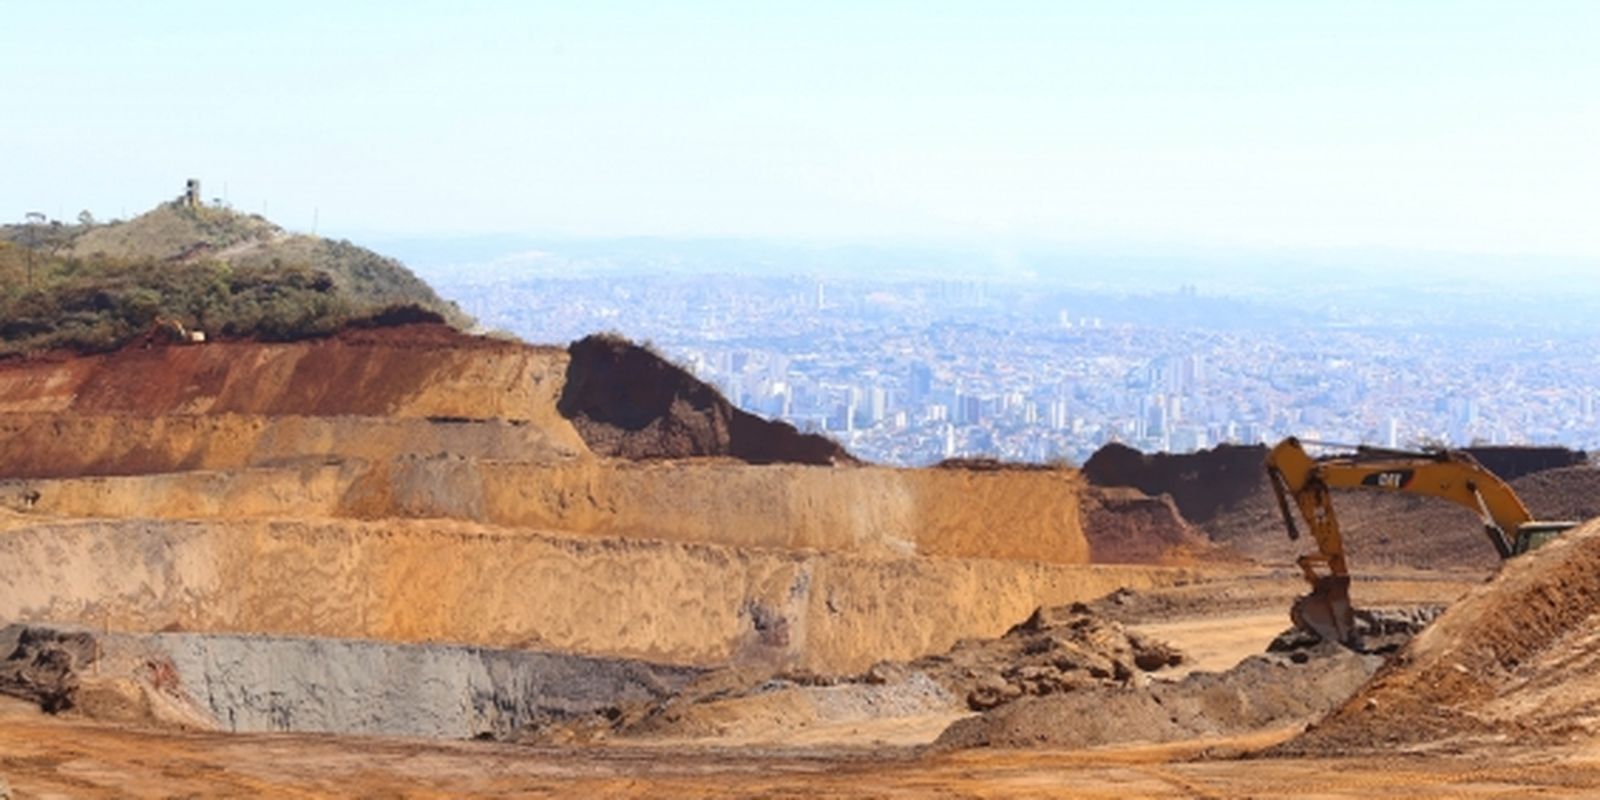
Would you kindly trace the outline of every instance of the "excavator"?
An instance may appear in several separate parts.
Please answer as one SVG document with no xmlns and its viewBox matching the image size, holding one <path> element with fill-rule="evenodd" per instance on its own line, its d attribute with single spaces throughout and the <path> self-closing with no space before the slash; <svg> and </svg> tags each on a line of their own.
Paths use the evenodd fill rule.
<svg viewBox="0 0 1600 800">
<path fill-rule="evenodd" d="M 1296 601 L 1290 612 L 1296 626 L 1328 640 L 1350 644 L 1355 634 L 1354 610 L 1349 599 L 1350 579 L 1343 540 L 1332 502 L 1332 489 L 1364 489 L 1439 497 L 1479 513 L 1488 539 L 1503 560 L 1533 550 L 1579 523 L 1568 521 L 1535 521 L 1511 487 L 1465 452 L 1448 450 L 1417 452 L 1356 445 L 1339 454 L 1312 457 L 1299 439 L 1289 436 L 1270 450 L 1265 463 L 1291 541 L 1299 537 L 1292 503 L 1316 542 L 1318 552 L 1302 556 L 1296 561 L 1313 590 Z"/>
</svg>

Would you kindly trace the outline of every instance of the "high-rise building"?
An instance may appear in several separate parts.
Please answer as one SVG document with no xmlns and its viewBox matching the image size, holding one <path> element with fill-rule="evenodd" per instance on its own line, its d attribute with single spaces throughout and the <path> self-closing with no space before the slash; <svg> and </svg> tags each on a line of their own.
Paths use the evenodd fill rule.
<svg viewBox="0 0 1600 800">
<path fill-rule="evenodd" d="M 1056 431 L 1066 430 L 1070 425 L 1067 402 L 1063 399 L 1056 399 L 1050 403 L 1048 422 L 1050 429 Z"/>
<path fill-rule="evenodd" d="M 907 382 L 910 401 L 914 404 L 919 403 L 928 397 L 932 390 L 933 380 L 933 373 L 931 368 L 925 363 L 918 361 L 911 364 L 908 371 L 908 378 Z"/>
<path fill-rule="evenodd" d="M 956 425 L 976 425 L 982 420 L 982 399 L 975 395 L 957 393 L 956 397 L 955 420 Z"/>
</svg>

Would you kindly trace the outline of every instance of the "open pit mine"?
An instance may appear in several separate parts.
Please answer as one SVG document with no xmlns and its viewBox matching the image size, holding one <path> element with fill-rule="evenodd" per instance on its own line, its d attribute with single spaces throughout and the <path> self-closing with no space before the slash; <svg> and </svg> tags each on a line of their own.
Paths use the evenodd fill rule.
<svg viewBox="0 0 1600 800">
<path fill-rule="evenodd" d="M 1326 796 L 1595 792 L 1597 555 L 1600 528 L 1586 524 L 1501 569 L 1469 512 L 1400 496 L 1353 497 L 1342 507 L 1364 637 L 1358 648 L 1289 633 L 1288 606 L 1305 589 L 1262 467 L 1263 447 L 1156 458 L 1109 446 L 1081 470 L 966 460 L 911 470 L 863 464 L 830 440 L 747 414 L 653 351 L 604 335 L 553 348 L 466 335 L 438 323 L 356 328 L 304 342 L 141 342 L 112 353 L 0 361 L 0 797 L 329 796 L 1246 796 L 1312 783 Z M 1575 520 L 1599 514 L 1600 482 L 1579 455 L 1528 451 L 1492 455 L 1529 504 Z"/>
</svg>

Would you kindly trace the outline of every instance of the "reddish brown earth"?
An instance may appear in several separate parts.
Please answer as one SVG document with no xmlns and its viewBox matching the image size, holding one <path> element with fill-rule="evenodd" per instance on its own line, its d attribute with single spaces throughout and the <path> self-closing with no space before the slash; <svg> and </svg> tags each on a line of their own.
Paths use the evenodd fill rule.
<svg viewBox="0 0 1600 800">
<path fill-rule="evenodd" d="M 1133 488 L 1087 487 L 1082 496 L 1083 525 L 1094 562 L 1102 563 L 1182 563 L 1194 560 L 1221 560 L 1228 555 L 1183 518 L 1168 495 L 1151 497 Z"/>
<path fill-rule="evenodd" d="M 596 454 L 640 460 L 728 456 L 753 464 L 786 463 L 829 465 L 855 462 L 840 445 L 820 435 L 802 434 L 786 422 L 765 420 L 734 407 L 714 389 L 652 351 L 617 337 L 594 334 L 573 343 L 568 349 L 571 359 L 558 408 L 576 427 Z"/>
</svg>

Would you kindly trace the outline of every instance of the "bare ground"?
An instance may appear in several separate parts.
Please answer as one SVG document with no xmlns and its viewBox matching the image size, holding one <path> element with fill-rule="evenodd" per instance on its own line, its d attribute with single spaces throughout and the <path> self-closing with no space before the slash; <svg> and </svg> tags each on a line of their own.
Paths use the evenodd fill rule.
<svg viewBox="0 0 1600 800">
<path fill-rule="evenodd" d="M 162 733 L 49 717 L 12 705 L 0 705 L 0 775 L 20 797 L 61 796 L 88 798 L 197 796 L 349 797 L 706 797 L 1179 798 L 1270 797 L 1347 798 L 1380 795 L 1436 798 L 1530 796 L 1585 797 L 1600 791 L 1600 761 L 1594 751 L 1553 752 L 1511 748 L 1420 757 L 1239 760 L 1233 754 L 1270 745 L 1294 732 L 1281 730 L 1246 737 L 1070 752 L 990 750 L 933 755 L 905 747 L 784 749 L 693 747 L 534 748 L 479 742 L 443 743 L 329 736 Z"/>
</svg>

